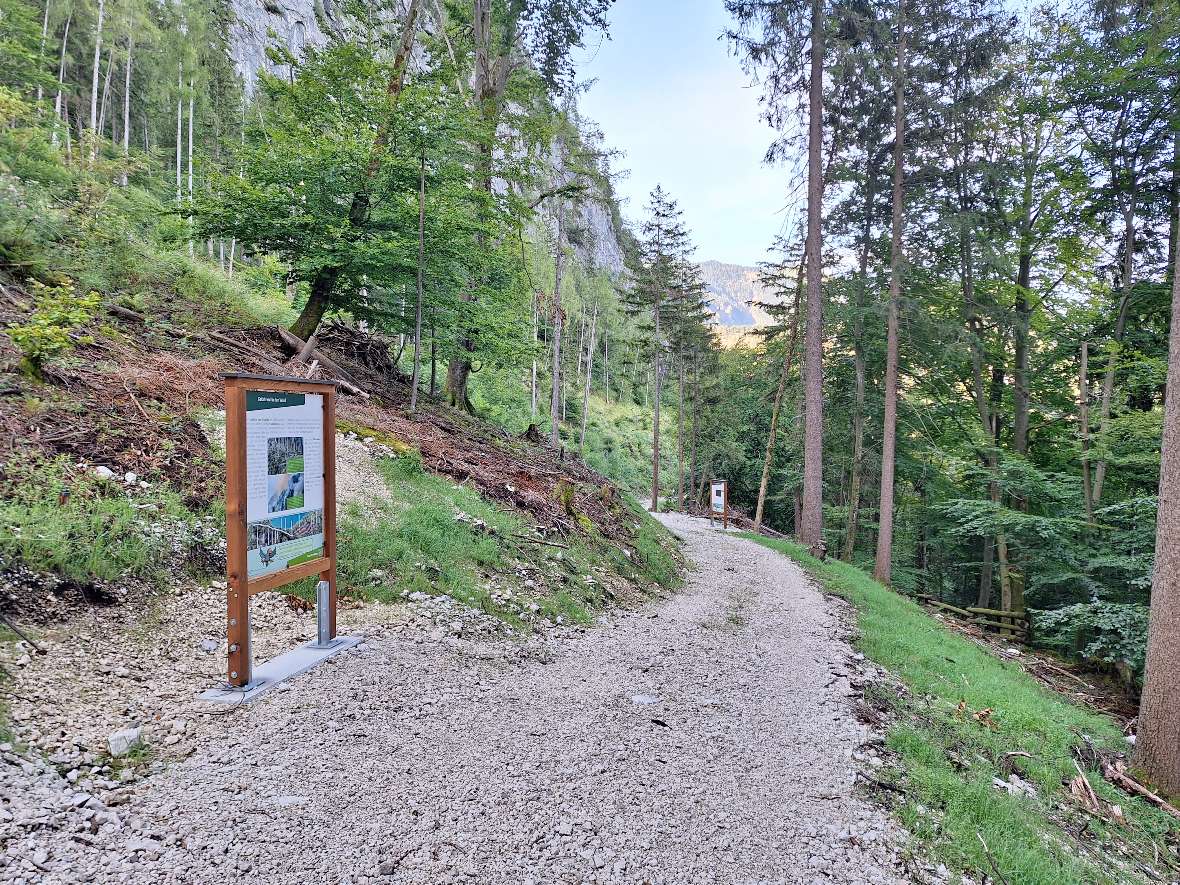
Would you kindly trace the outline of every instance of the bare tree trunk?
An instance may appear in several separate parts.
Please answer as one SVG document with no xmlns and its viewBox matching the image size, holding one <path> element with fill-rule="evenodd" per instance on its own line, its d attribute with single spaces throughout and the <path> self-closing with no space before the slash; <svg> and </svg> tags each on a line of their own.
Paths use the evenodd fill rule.
<svg viewBox="0 0 1180 885">
<path fill-rule="evenodd" d="M 1170 795 L 1180 795 L 1180 707 L 1175 698 L 1175 674 L 1180 668 L 1180 394 L 1180 311 L 1180 244 L 1179 240 L 1174 249 L 1171 327 L 1162 447 L 1154 571 L 1151 595 L 1151 608 L 1144 687 L 1141 697 L 1135 762 L 1162 791 Z"/>
<path fill-rule="evenodd" d="M 231 239 L 228 256 L 227 267 L 227 274 L 230 279 L 232 279 L 234 274 L 236 242 L 236 237 Z"/>
<path fill-rule="evenodd" d="M 880 488 L 879 524 L 874 577 L 885 585 L 891 584 L 895 459 L 898 385 L 899 315 L 903 266 L 902 240 L 903 234 L 905 109 L 904 100 L 906 49 L 904 0 L 898 0 L 897 19 L 897 54 L 894 89 L 895 93 L 895 131 L 892 206 L 890 293 L 888 312 L 885 390 Z"/>
<path fill-rule="evenodd" d="M 681 351 L 677 356 L 679 381 L 677 418 L 678 422 L 677 439 L 677 480 L 678 512 L 684 512 L 684 403 L 685 381 L 683 355 Z"/>
<path fill-rule="evenodd" d="M 811 17 L 811 45 L 809 101 L 808 180 L 808 225 L 806 251 L 808 293 L 804 372 L 806 388 L 802 520 L 800 538 L 808 547 L 822 540 L 823 518 L 822 505 L 823 491 L 822 451 L 823 429 L 823 323 L 822 286 L 822 221 L 823 175 L 822 170 L 823 126 L 824 0 L 812 0 Z"/>
<path fill-rule="evenodd" d="M 128 174 L 130 135 L 130 107 L 132 70 L 134 46 L 134 41 L 128 41 L 128 54 L 125 69 L 123 119 L 123 144 L 124 166 L 121 176 L 121 186 L 125 188 L 128 183 Z"/>
<path fill-rule="evenodd" d="M 564 209 L 560 199 L 557 204 L 557 226 L 555 264 L 555 283 L 553 313 L 553 338 L 551 406 L 550 411 L 551 415 L 550 442 L 552 447 L 557 448 L 559 444 L 559 431 L 562 414 L 562 389 L 561 356 L 562 322 L 563 316 L 561 292 L 563 277 L 564 250 L 562 241 L 564 234 Z"/>
<path fill-rule="evenodd" d="M 699 365 L 696 351 L 694 349 L 692 395 L 692 428 L 689 477 L 689 483 L 690 489 L 695 488 L 698 474 L 698 436 L 699 414 Z"/>
<path fill-rule="evenodd" d="M 102 34 L 105 10 L 105 0 L 98 0 L 98 6 L 94 52 L 93 56 L 90 113 L 90 128 L 92 140 L 90 159 L 93 164 L 97 156 L 98 132 L 98 96 L 100 63 L 102 43 Z"/>
<path fill-rule="evenodd" d="M 195 97 L 194 82 L 190 76 L 189 85 L 188 124 L 187 131 L 188 136 L 187 157 L 187 195 L 190 205 L 193 197 L 194 174 L 193 165 L 193 144 Z M 193 217 L 190 211 L 187 219 L 189 230 L 189 254 L 191 258 L 194 254 L 195 250 L 193 238 Z"/>
<path fill-rule="evenodd" d="M 177 110 L 176 145 L 176 202 L 179 209 L 183 201 L 182 182 L 183 119 L 183 62 L 178 62 L 178 87 Z M 309 335 L 298 335 L 305 340 Z"/>
<path fill-rule="evenodd" d="M 59 138 L 58 122 L 62 117 L 64 111 L 63 102 L 63 88 L 68 36 L 72 19 L 72 9 L 67 17 L 64 27 L 60 54 L 56 93 L 54 103 L 54 114 L 55 118 L 52 139 L 52 144 L 55 149 L 58 145 Z"/>
<path fill-rule="evenodd" d="M 48 34 L 49 17 L 51 0 L 45 0 L 45 5 L 38 58 L 38 69 L 43 65 Z M 38 113 L 42 112 L 40 106 L 43 99 L 43 85 L 39 82 L 37 87 L 36 96 L 36 102 L 38 106 Z M 39 76 L 41 72 L 39 69 Z"/>
<path fill-rule="evenodd" d="M 591 322 L 587 349 L 581 417 L 581 426 L 579 442 L 579 449 L 584 455 L 586 430 L 593 369 L 593 356 L 596 342 L 597 322 L 599 307 L 597 301 L 594 306 Z"/>
<path fill-rule="evenodd" d="M 98 133 L 102 133 L 105 128 L 105 124 L 109 103 L 111 78 L 113 67 L 113 47 L 108 49 L 108 63 L 106 67 L 106 72 L 103 78 L 103 85 L 99 107 L 99 112 L 97 130 Z"/>
<path fill-rule="evenodd" d="M 754 526 L 755 531 L 759 531 L 763 519 L 777 433 L 777 428 L 787 381 L 796 349 L 803 274 L 803 263 L 801 262 L 797 270 L 796 285 L 789 338 L 786 344 L 783 361 L 773 404 L 756 507 Z"/>
<path fill-rule="evenodd" d="M 422 319 L 423 306 L 424 228 L 426 188 L 426 163 L 425 148 L 423 148 L 420 158 L 420 172 L 418 208 L 418 246 L 416 284 L 417 288 L 416 295 L 413 362 L 410 409 L 411 414 L 416 411 L 420 376 Z"/>
<path fill-rule="evenodd" d="M 604 328 L 604 350 L 603 373 L 603 395 L 608 403 L 610 400 L 609 371 L 609 328 Z"/>
</svg>

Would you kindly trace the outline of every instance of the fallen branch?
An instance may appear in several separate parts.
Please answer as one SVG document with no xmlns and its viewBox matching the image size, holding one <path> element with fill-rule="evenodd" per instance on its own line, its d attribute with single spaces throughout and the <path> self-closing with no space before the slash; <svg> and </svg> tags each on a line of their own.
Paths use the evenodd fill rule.
<svg viewBox="0 0 1180 885">
<path fill-rule="evenodd" d="M 360 388 L 343 368 L 317 348 L 313 348 L 308 355 L 319 361 L 324 368 L 335 376 L 335 380 L 346 392 L 366 399 L 370 398 L 370 394 Z M 302 357 L 304 350 L 308 344 L 297 336 L 280 326 L 275 326 L 276 332 L 284 344 Z"/>
<path fill-rule="evenodd" d="M 570 549 L 568 545 L 518 534 L 514 534 L 510 537 L 521 540 L 562 549 Z"/>
<path fill-rule="evenodd" d="M 999 869 L 996 861 L 990 849 L 981 834 L 977 830 L 977 836 L 984 850 L 985 855 L 997 879 L 1004 885 L 1011 885 L 1008 881 L 1002 874 Z"/>
<path fill-rule="evenodd" d="M 123 385 L 129 396 L 136 407 L 146 420 L 151 421 L 151 418 L 142 406 L 133 392 L 127 380 L 123 378 Z"/>
<path fill-rule="evenodd" d="M 1174 817 L 1180 820 L 1180 809 L 1176 808 L 1133 778 L 1126 774 L 1124 762 L 1118 761 L 1112 762 L 1102 761 L 1102 773 L 1106 780 L 1125 791 L 1139 796 Z"/>
<path fill-rule="evenodd" d="M 0 618 L 5 624 L 10 629 L 33 648 L 38 655 L 44 655 L 48 653 L 13 623 L 7 616 L 0 612 Z"/>
</svg>

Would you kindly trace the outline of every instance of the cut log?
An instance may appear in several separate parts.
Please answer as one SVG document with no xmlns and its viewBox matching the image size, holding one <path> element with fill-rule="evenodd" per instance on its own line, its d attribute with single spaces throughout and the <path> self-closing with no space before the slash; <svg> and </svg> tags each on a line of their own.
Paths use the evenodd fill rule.
<svg viewBox="0 0 1180 885">
<path fill-rule="evenodd" d="M 321 350 L 313 348 L 307 355 L 313 357 L 329 372 L 336 376 L 334 380 L 348 393 L 368 399 L 371 395 L 360 388 L 346 371 L 334 361 L 325 355 Z M 275 326 L 275 331 L 286 346 L 300 356 L 301 360 L 306 358 L 303 351 L 309 344 L 283 327 Z"/>
</svg>

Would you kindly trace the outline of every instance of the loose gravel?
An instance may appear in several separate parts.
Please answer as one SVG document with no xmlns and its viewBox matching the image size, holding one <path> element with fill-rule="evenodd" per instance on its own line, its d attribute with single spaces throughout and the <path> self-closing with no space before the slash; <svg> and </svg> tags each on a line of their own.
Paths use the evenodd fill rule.
<svg viewBox="0 0 1180 885">
<path fill-rule="evenodd" d="M 216 723 L 187 759 L 127 788 L 117 812 L 51 782 L 57 772 L 34 768 L 0 747 L 0 765 L 70 803 L 22 824 L 8 846 L 2 882 L 329 883 L 886 883 L 908 881 L 902 836 L 881 809 L 860 798 L 854 784 L 873 732 L 858 722 L 851 705 L 863 666 L 846 643 L 848 627 L 840 613 L 786 558 L 682 515 L 660 517 L 687 541 L 687 554 L 697 565 L 684 591 L 635 613 L 605 616 L 590 630 L 555 628 L 527 642 L 462 638 L 412 623 L 397 626 Z"/>
</svg>

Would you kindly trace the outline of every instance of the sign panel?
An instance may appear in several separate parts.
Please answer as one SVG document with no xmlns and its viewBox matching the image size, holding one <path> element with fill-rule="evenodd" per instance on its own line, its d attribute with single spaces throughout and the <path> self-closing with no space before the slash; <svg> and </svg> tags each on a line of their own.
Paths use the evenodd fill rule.
<svg viewBox="0 0 1180 885">
<path fill-rule="evenodd" d="M 249 390 L 245 394 L 246 433 L 247 575 L 253 579 L 321 558 L 324 554 L 324 484 L 323 395 Z"/>
<path fill-rule="evenodd" d="M 713 481 L 711 484 L 711 509 L 713 513 L 719 515 L 724 514 L 726 507 L 726 483 L 723 481 Z"/>
<path fill-rule="evenodd" d="M 228 374 L 224 377 L 226 401 L 226 497 L 228 677 L 233 686 L 249 685 L 252 674 L 249 597 L 315 575 L 329 586 L 321 598 L 322 635 L 335 638 L 336 592 L 335 479 L 335 383 L 248 374 Z"/>
</svg>

